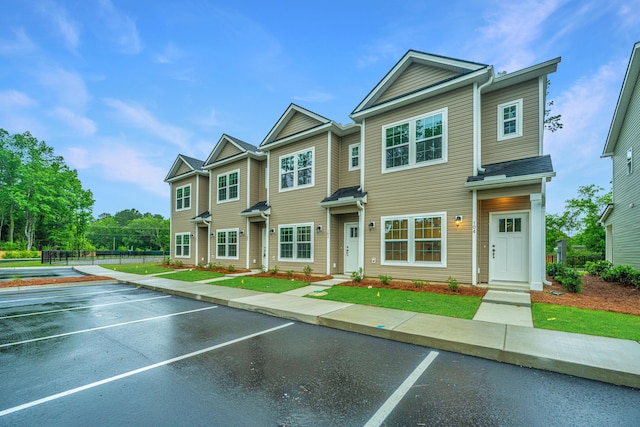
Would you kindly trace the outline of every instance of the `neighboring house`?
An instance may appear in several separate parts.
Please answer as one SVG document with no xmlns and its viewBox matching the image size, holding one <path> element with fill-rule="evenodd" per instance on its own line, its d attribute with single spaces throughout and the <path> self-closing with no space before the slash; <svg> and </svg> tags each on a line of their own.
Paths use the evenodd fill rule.
<svg viewBox="0 0 640 427">
<path fill-rule="evenodd" d="M 603 152 L 601 157 L 611 157 L 613 169 L 612 190 L 612 203 L 608 205 L 600 220 L 606 230 L 606 259 L 617 265 L 628 264 L 640 270 L 640 247 L 638 243 L 640 236 L 640 170 L 638 170 L 638 159 L 640 155 L 640 41 L 634 45 Z"/>
<path fill-rule="evenodd" d="M 212 262 L 245 267 L 301 271 L 308 264 L 316 274 L 348 274 L 361 269 L 366 276 L 390 275 L 395 278 L 446 281 L 449 276 L 468 284 L 491 283 L 541 289 L 545 276 L 544 261 L 546 183 L 555 175 L 550 158 L 542 153 L 547 75 L 556 71 L 559 58 L 511 73 L 495 74 L 492 66 L 409 50 L 351 113 L 352 123 L 343 125 L 291 103 L 258 147 L 224 134 L 207 160 L 199 165 L 180 155 L 166 178 L 172 188 L 172 258 L 191 264 Z M 180 190 L 207 176 L 210 184 L 197 209 L 179 209 Z M 193 251 L 184 251 L 184 233 L 191 233 Z"/>
</svg>

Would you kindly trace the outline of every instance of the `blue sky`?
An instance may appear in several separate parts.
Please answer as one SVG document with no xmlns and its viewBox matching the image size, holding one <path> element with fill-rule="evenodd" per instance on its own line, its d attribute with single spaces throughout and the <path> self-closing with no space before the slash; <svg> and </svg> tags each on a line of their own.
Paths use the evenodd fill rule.
<svg viewBox="0 0 640 427">
<path fill-rule="evenodd" d="M 51 146 L 79 175 L 84 187 L 92 190 L 95 198 L 94 216 L 132 208 L 169 217 L 169 188 L 163 180 L 179 152 L 204 160 L 224 132 L 258 146 L 291 101 L 342 124 L 350 122 L 349 114 L 408 49 L 494 65 L 497 71 L 513 71 L 561 56 L 559 70 L 551 76 L 550 100 L 554 101 L 553 113 L 562 114 L 563 130 L 545 135 L 545 152 L 551 154 L 557 176 L 548 186 L 547 212 L 562 212 L 565 200 L 575 197 L 579 185 L 595 184 L 610 189 L 611 161 L 600 157 L 633 44 L 640 39 L 640 0 L 445 1 L 308 1 L 113 0 L 3 0 L 0 18 L 0 127 L 14 134 L 28 131 Z"/>
</svg>

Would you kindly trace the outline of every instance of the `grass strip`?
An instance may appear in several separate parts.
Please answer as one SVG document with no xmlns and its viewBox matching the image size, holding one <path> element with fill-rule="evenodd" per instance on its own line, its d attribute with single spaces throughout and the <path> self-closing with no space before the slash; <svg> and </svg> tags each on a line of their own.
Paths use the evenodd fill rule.
<svg viewBox="0 0 640 427">
<path fill-rule="evenodd" d="M 102 267 L 108 269 L 127 273 L 140 274 L 144 275 L 149 274 L 155 274 L 165 272 L 170 272 L 175 270 L 170 268 L 158 265 L 152 264 L 103 264 Z"/>
<path fill-rule="evenodd" d="M 423 313 L 466 319 L 472 319 L 481 303 L 481 297 L 449 295 L 427 292 L 416 292 L 401 290 L 374 288 L 365 288 L 345 286 L 334 286 L 326 290 L 327 294 L 318 296 L 313 295 L 308 297 L 328 300 L 381 307 Z"/>
<path fill-rule="evenodd" d="M 4 261 L 0 262 L 0 268 L 6 268 L 27 267 L 51 267 L 52 265 L 46 264 L 42 264 L 40 258 L 26 261 Z M 54 263 L 53 266 L 58 266 Z"/>
<path fill-rule="evenodd" d="M 226 276 L 222 273 L 217 272 L 202 270 L 184 270 L 180 271 L 177 271 L 173 273 L 165 274 L 159 277 L 170 279 L 190 282 L 194 282 Z"/>
<path fill-rule="evenodd" d="M 214 285 L 232 287 L 271 293 L 280 293 L 310 285 L 309 282 L 263 277 L 241 276 L 226 280 L 209 283 Z"/>
<path fill-rule="evenodd" d="M 532 313 L 534 325 L 537 328 L 576 333 L 640 341 L 640 316 L 603 311 L 583 309 L 569 306 L 541 303 L 532 303 Z"/>
</svg>

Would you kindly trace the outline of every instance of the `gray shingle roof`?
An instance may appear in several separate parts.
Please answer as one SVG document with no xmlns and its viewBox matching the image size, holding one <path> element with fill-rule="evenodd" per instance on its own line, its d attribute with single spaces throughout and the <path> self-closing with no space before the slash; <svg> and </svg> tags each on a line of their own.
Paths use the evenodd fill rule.
<svg viewBox="0 0 640 427">
<path fill-rule="evenodd" d="M 248 208 L 241 212 L 241 214 L 245 214 L 255 212 L 253 211 L 265 212 L 268 208 L 269 210 L 269 206 L 266 201 L 261 201 Z"/>
<path fill-rule="evenodd" d="M 350 187 L 341 188 L 335 191 L 331 196 L 327 197 L 320 202 L 323 203 L 335 201 L 348 198 L 360 199 L 364 197 L 367 193 L 362 191 L 361 190 L 360 186 L 354 186 Z"/>
<path fill-rule="evenodd" d="M 247 151 L 256 152 L 259 150 L 256 146 L 229 135 L 228 134 L 224 134 L 227 138 L 235 143 Z"/>
<path fill-rule="evenodd" d="M 488 177 L 492 177 L 505 176 L 505 178 L 509 178 L 522 176 L 544 174 L 549 173 L 553 173 L 553 166 L 549 155 L 540 156 L 484 165 L 485 171 L 480 173 L 476 176 L 469 176 L 466 182 L 474 182 L 481 181 Z"/>
<path fill-rule="evenodd" d="M 184 155 L 181 154 L 180 157 L 186 162 L 195 170 L 203 170 L 204 161 L 200 160 Z"/>
<path fill-rule="evenodd" d="M 207 211 L 205 211 L 193 218 L 190 219 L 192 220 L 206 219 L 208 218 L 212 215 L 210 213 L 207 209 Z"/>
</svg>

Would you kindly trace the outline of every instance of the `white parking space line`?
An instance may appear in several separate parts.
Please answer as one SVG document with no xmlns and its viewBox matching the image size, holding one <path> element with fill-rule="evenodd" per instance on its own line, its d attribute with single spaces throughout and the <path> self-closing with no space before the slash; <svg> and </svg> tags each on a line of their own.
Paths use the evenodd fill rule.
<svg viewBox="0 0 640 427">
<path fill-rule="evenodd" d="M 0 348 L 2 348 L 40 341 L 56 338 L 73 335 L 89 332 L 117 327 L 160 319 L 207 310 L 218 308 L 218 306 L 211 306 L 198 309 L 158 316 L 126 322 L 98 327 L 82 330 L 59 334 L 15 342 L 11 343 L 1 344 Z"/>
<path fill-rule="evenodd" d="M 0 411 L 0 417 L 67 396 L 86 390 L 115 381 L 147 371 L 202 354 L 259 336 L 285 328 L 294 324 L 294 322 L 290 322 L 285 324 L 228 341 L 223 343 L 160 362 L 95 382 L 59 393 L 52 395 L 33 401 L 17 406 Z"/>
<path fill-rule="evenodd" d="M 0 316 L 0 320 L 14 318 L 31 316 L 54 313 L 70 311 L 109 306 L 122 304 L 126 304 L 151 300 L 167 298 L 171 298 L 170 294 L 165 296 L 160 296 L 140 299 L 123 301 L 103 304 L 92 305 L 61 309 L 52 310 L 35 312 L 4 316 Z"/>
<path fill-rule="evenodd" d="M 428 355 L 418 366 L 405 380 L 393 394 L 386 401 L 366 424 L 365 427 L 377 427 L 383 424 L 388 416 L 402 399 L 409 390 L 435 359 L 440 354 L 432 350 Z"/>
<path fill-rule="evenodd" d="M 46 299 L 59 298 L 63 297 L 65 298 L 72 297 L 76 297 L 88 295 L 93 295 L 110 293 L 125 292 L 136 290 L 138 288 L 126 288 L 128 289 L 123 289 L 107 291 L 90 292 L 77 294 L 58 294 L 50 296 L 37 297 L 29 298 L 25 298 L 13 300 L 0 300 L 0 303 L 8 303 L 28 301 L 33 300 Z"/>
</svg>

